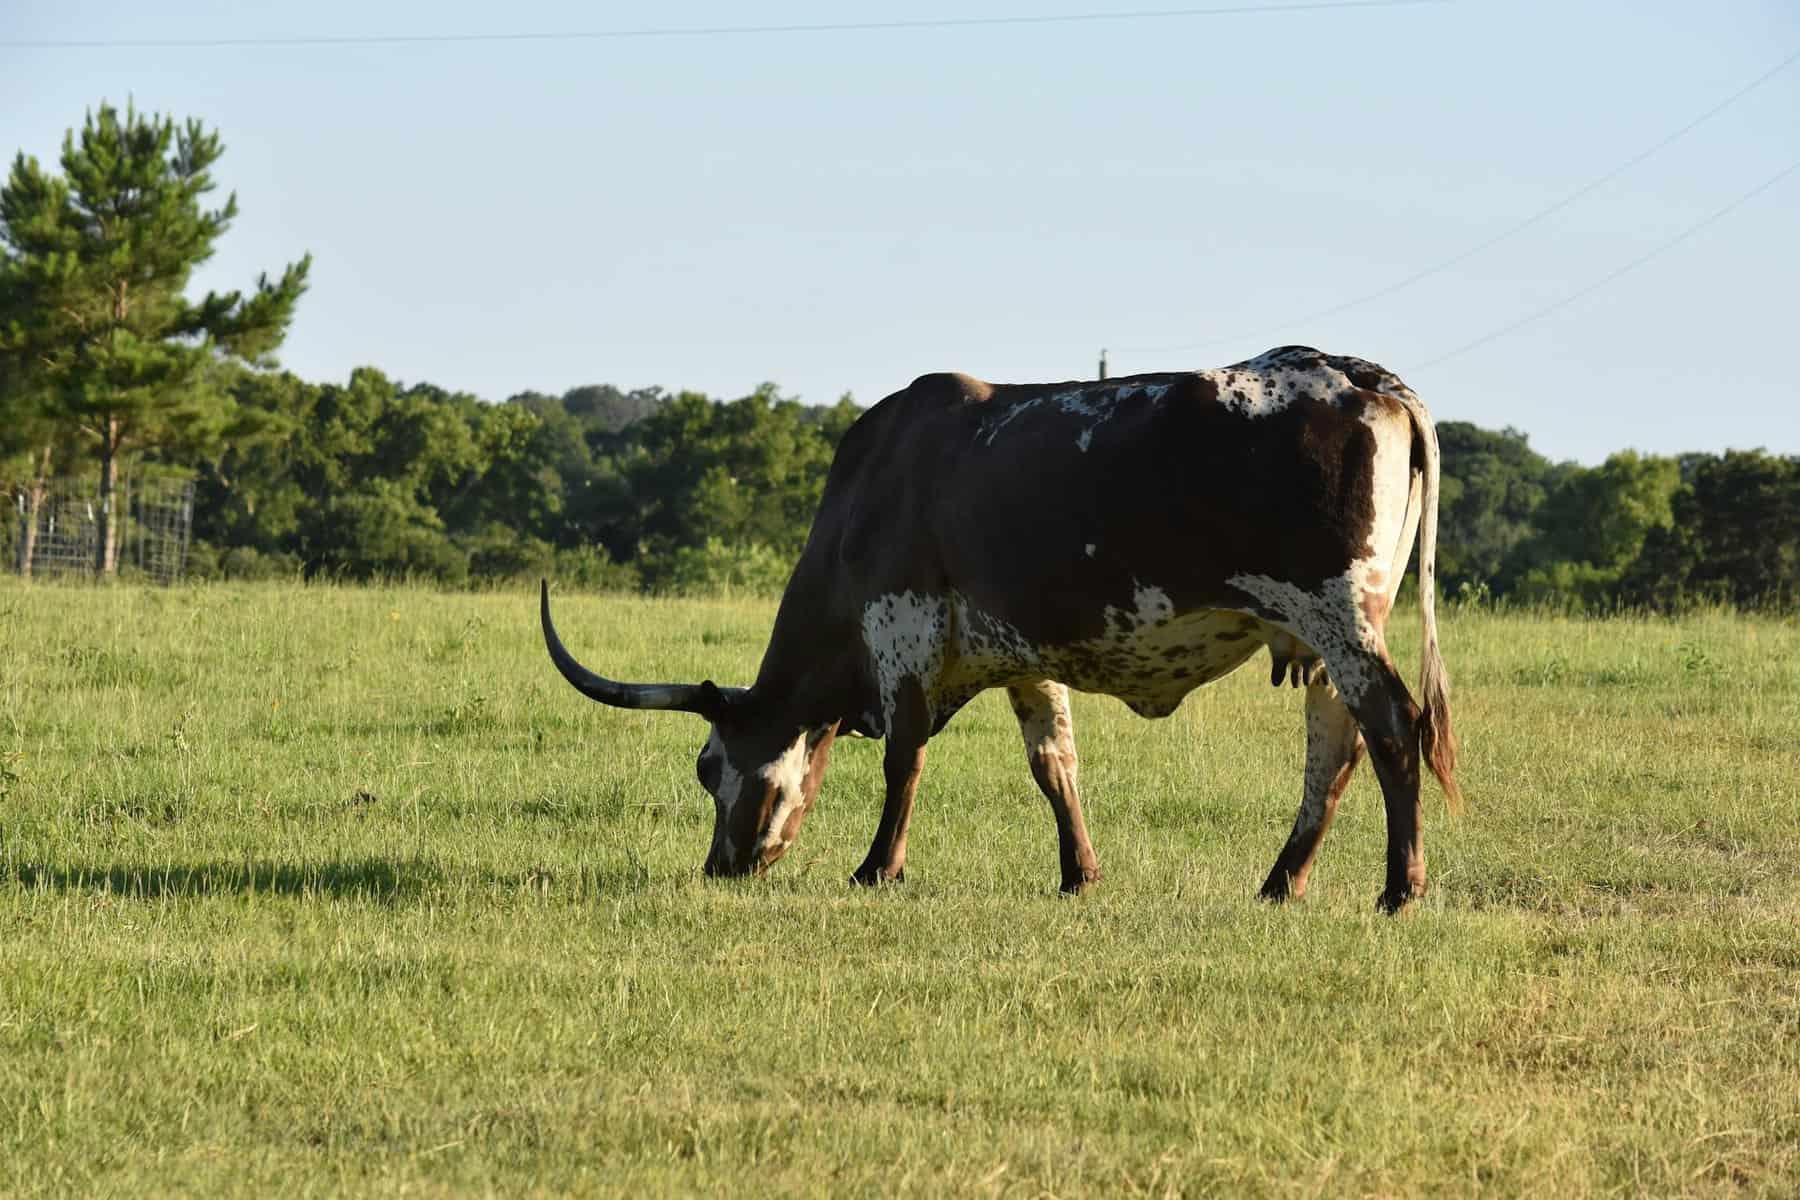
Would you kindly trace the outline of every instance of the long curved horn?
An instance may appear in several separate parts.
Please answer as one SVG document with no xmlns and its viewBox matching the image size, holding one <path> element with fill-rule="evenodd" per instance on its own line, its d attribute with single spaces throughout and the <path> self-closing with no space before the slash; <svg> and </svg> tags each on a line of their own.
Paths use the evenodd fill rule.
<svg viewBox="0 0 1800 1200">
<path fill-rule="evenodd" d="M 593 700 L 612 706 L 635 709 L 669 710 L 691 712 L 714 719 L 728 702 L 722 691 L 709 681 L 698 684 L 646 684 L 618 682 L 595 674 L 578 663 L 561 642 L 551 620 L 547 580 L 541 581 L 540 608 L 542 629 L 551 659 L 564 678 L 579 691 Z"/>
</svg>

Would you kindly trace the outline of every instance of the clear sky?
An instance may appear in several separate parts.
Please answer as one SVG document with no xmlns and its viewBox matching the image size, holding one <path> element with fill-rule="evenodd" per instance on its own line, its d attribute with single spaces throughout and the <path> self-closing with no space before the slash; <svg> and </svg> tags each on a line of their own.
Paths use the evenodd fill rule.
<svg viewBox="0 0 1800 1200">
<path fill-rule="evenodd" d="M 54 160 L 63 132 L 101 98 L 206 120 L 228 145 L 217 174 L 243 211 L 200 283 L 237 288 L 311 250 L 315 269 L 281 360 L 305 378 L 340 379 L 359 364 L 491 398 L 593 382 L 688 388 L 729 399 L 767 380 L 809 402 L 873 401 L 927 371 L 954 369 L 1005 382 L 1089 377 L 1104 346 L 1115 374 L 1224 364 L 1291 341 L 1370 358 L 1402 373 L 1440 417 L 1519 427 L 1548 455 L 1594 463 L 1616 448 L 1800 451 L 1800 171 L 1610 283 L 1467 352 L 1436 359 L 1577 293 L 1663 245 L 1800 160 L 1800 61 L 1666 146 L 1519 233 L 1406 287 L 1391 288 L 1524 222 L 1662 141 L 1800 49 L 1800 5 L 1793 0 L 1482 2 L 1055 23 L 766 34 L 310 45 L 24 47 L 17 42 L 511 34 L 1128 12 L 1112 0 L 966 0 L 938 7 L 817 0 L 587 4 L 558 0 L 246 4 L 232 0 L 10 0 L 0 10 L 0 147 Z"/>
</svg>

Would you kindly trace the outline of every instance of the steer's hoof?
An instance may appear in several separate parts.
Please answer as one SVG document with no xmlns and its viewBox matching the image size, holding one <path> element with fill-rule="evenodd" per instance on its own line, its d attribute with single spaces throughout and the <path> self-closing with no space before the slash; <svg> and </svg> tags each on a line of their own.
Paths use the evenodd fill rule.
<svg viewBox="0 0 1800 1200">
<path fill-rule="evenodd" d="M 849 879 L 850 884 L 856 886 L 871 887 L 904 882 L 904 868 L 899 868 L 889 875 L 881 868 L 865 863 L 857 869 Z"/>
<path fill-rule="evenodd" d="M 1059 887 L 1060 894 L 1070 896 L 1078 896 L 1093 890 L 1102 878 L 1101 873 L 1097 870 L 1070 875 L 1065 875 Z"/>
<path fill-rule="evenodd" d="M 1300 898 L 1302 892 L 1286 871 L 1276 868 L 1267 878 L 1258 893 L 1258 899 L 1274 904 L 1280 904 Z"/>
<path fill-rule="evenodd" d="M 1384 890 L 1378 898 L 1376 907 L 1386 915 L 1398 915 L 1423 894 L 1423 886 L 1414 887 L 1410 885 L 1404 889 L 1389 888 Z"/>
</svg>

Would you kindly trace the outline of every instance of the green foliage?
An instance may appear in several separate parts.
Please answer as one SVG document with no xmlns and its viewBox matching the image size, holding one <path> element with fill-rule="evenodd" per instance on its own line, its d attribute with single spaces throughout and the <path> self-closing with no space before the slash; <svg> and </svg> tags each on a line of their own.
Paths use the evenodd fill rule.
<svg viewBox="0 0 1800 1200">
<path fill-rule="evenodd" d="M 1671 501 L 1681 481 L 1676 461 L 1627 451 L 1611 455 L 1601 467 L 1593 469 L 1567 468 L 1531 518 L 1536 532 L 1520 546 L 1516 558 L 1524 568 L 1549 563 L 1584 563 L 1602 571 L 1619 572 L 1638 556 L 1648 532 L 1672 524 Z"/>
<path fill-rule="evenodd" d="M 288 375 L 241 371 L 231 381 L 233 397 L 256 426 L 200 469 L 195 535 L 212 548 L 241 547 L 257 555 L 238 564 L 249 578 L 298 563 L 307 574 L 358 579 L 419 576 L 450 584 L 548 575 L 607 591 L 643 586 L 660 591 L 779 591 L 806 532 L 836 443 L 860 410 L 847 400 L 830 409 L 809 409 L 766 388 L 726 405 L 689 393 L 670 399 L 654 389 L 627 394 L 603 385 L 573 389 L 561 398 L 526 392 L 499 406 L 427 384 L 402 387 L 366 367 L 341 386 L 310 384 Z M 203 569 L 239 577 L 227 554 L 201 554 Z"/>
<path fill-rule="evenodd" d="M 1550 463 L 1529 450 L 1524 435 L 1510 429 L 1496 434 L 1454 421 L 1440 425 L 1445 473 L 1440 530 L 1440 570 L 1451 583 L 1450 593 L 1589 611 L 1635 607 L 1668 610 L 1709 603 L 1791 610 L 1800 599 L 1800 457 L 1779 458 L 1759 451 L 1661 457 L 1621 451 L 1596 468 Z"/>
<path fill-rule="evenodd" d="M 1671 525 L 1650 530 L 1639 558 L 1625 571 L 1620 590 L 1629 601 L 1662 609 L 1679 609 L 1693 604 L 1723 602 L 1740 607 L 1790 610 L 1800 603 L 1800 456 L 1777 457 L 1760 451 L 1733 451 L 1700 459 L 1692 464 L 1691 481 L 1674 492 Z"/>
<path fill-rule="evenodd" d="M 1539 608 L 1566 608 L 1576 611 L 1603 611 L 1611 606 L 1620 578 L 1619 569 L 1599 566 L 1587 561 L 1553 560 L 1530 568 L 1520 575 L 1506 594 L 1508 598 Z"/>
<path fill-rule="evenodd" d="M 759 543 L 728 543 L 715 537 L 698 546 L 683 546 L 645 561 L 644 584 L 652 591 L 684 595 L 777 596 L 785 585 L 793 566 L 793 556 Z"/>
<path fill-rule="evenodd" d="M 832 418 L 809 422 L 803 405 L 778 396 L 773 385 L 766 384 L 747 397 L 727 404 L 714 404 L 698 394 L 684 393 L 656 409 L 636 426 L 635 453 L 625 460 L 625 475 L 640 506 L 639 536 L 655 553 L 704 545 L 710 540 L 737 545 L 763 545 L 790 556 L 799 553 L 821 494 L 841 422 Z"/>
<path fill-rule="evenodd" d="M 1500 580 L 1510 596 L 1535 604 L 1568 603 L 1594 611 L 1616 604 L 1622 574 L 1637 559 L 1650 532 L 1669 528 L 1672 521 L 1671 499 L 1680 485 L 1679 465 L 1673 459 L 1644 456 L 1628 451 L 1610 456 L 1600 468 L 1567 467 L 1532 516 L 1533 533 L 1515 547 L 1504 565 Z"/>
<path fill-rule="evenodd" d="M 1513 428 L 1492 432 L 1465 422 L 1445 421 L 1438 425 L 1443 477 L 1440 499 L 1439 575 L 1452 593 L 1464 583 L 1502 584 L 1505 562 L 1517 547 L 1533 535 L 1532 519 L 1559 470 L 1529 447 L 1526 435 Z"/>
<path fill-rule="evenodd" d="M 54 433 L 78 430 L 92 439 L 101 473 L 102 570 L 111 570 L 113 527 L 107 515 L 119 456 L 151 447 L 190 457 L 205 455 L 237 432 L 236 407 L 223 385 L 225 361 L 263 365 L 280 343 L 306 284 L 310 258 L 288 266 L 277 281 L 261 277 L 252 293 L 210 293 L 196 301 L 185 296 L 193 271 L 208 260 L 237 213 L 235 196 L 216 209 L 203 207 L 223 144 L 197 120 L 181 123 L 103 104 L 63 141 L 60 177 L 20 153 L 0 196 L 0 405 L 1 424 L 48 425 L 31 436 L 45 445 Z"/>
<path fill-rule="evenodd" d="M 197 581 L 229 580 L 242 582 L 257 581 L 294 580 L 301 576 L 301 563 L 294 556 L 277 552 L 265 553 L 251 546 L 231 546 L 222 551 L 206 541 L 197 541 L 190 544 L 186 568 L 188 577 Z"/>
</svg>

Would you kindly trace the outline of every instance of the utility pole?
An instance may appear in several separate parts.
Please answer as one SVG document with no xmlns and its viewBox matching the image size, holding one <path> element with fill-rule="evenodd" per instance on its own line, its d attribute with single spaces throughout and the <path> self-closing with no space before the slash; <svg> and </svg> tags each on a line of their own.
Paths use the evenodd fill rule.
<svg viewBox="0 0 1800 1200">
<path fill-rule="evenodd" d="M 1098 370 L 1098 376 L 1099 380 L 1104 381 L 1108 376 L 1107 353 L 1106 349 L 1102 348 L 1099 355 Z"/>
</svg>

